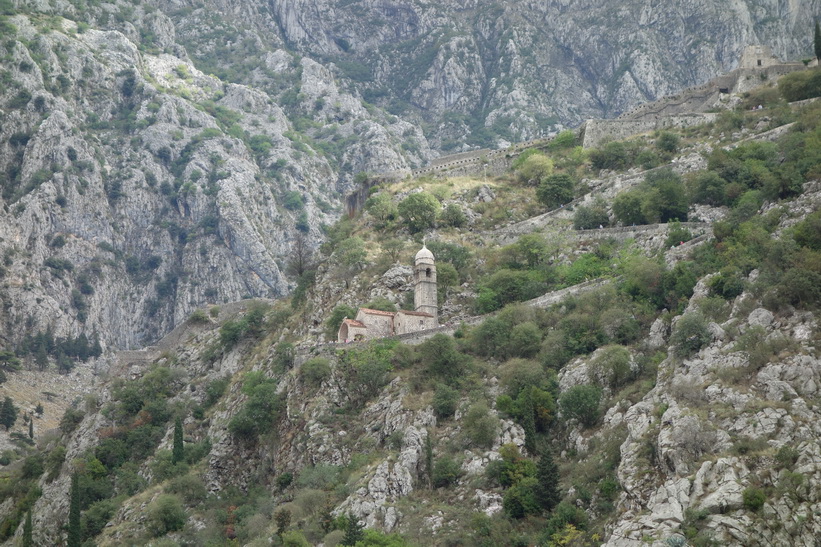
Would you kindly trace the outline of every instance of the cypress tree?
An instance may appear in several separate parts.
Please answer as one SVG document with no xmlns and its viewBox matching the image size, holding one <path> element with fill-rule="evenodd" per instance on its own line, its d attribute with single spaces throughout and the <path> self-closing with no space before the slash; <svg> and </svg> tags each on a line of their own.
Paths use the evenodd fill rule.
<svg viewBox="0 0 821 547">
<path fill-rule="evenodd" d="M 521 404 L 520 408 L 521 418 L 521 424 L 525 433 L 525 447 L 532 456 L 536 453 L 536 438 L 535 415 L 535 411 L 534 407 L 531 387 L 526 387 L 522 392 L 521 397 Z"/>
<path fill-rule="evenodd" d="M 77 472 L 72 475 L 71 484 L 70 499 L 67 547 L 80 547 L 82 543 L 81 516 L 80 501 L 80 496 Z"/>
<path fill-rule="evenodd" d="M 344 536 L 340 544 L 347 546 L 355 546 L 357 542 L 364 539 L 363 527 L 358 520 L 353 514 L 349 514 L 347 518 L 347 523 Z"/>
<path fill-rule="evenodd" d="M 34 437 L 33 422 L 33 418 L 30 418 L 29 421 L 29 425 L 28 432 L 30 439 L 33 439 Z"/>
<path fill-rule="evenodd" d="M 183 431 L 181 419 L 178 416 L 175 421 L 173 438 L 172 461 L 174 465 L 183 461 L 184 461 L 184 446 Z"/>
<path fill-rule="evenodd" d="M 33 547 L 33 533 L 32 518 L 31 509 L 27 513 L 24 527 L 23 531 L 22 546 L 25 547 Z"/>
<path fill-rule="evenodd" d="M 559 483 L 559 474 L 558 467 L 555 463 L 549 449 L 545 449 L 537 464 L 537 471 L 536 476 L 539 486 L 536 492 L 537 500 L 540 506 L 546 511 L 551 511 L 558 504 L 561 499 L 558 485 Z"/>
<path fill-rule="evenodd" d="M 819 27 L 819 23 L 816 19 L 815 23 L 814 36 L 814 50 L 816 59 L 821 60 L 821 27 Z"/>
</svg>

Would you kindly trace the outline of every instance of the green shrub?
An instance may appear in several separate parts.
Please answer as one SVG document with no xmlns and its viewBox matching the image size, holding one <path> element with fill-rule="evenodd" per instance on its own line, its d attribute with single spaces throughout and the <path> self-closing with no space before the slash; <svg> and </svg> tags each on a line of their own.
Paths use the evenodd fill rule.
<svg viewBox="0 0 821 547">
<path fill-rule="evenodd" d="M 296 480 L 296 486 L 300 488 L 309 488 L 323 490 L 331 490 L 337 485 L 342 478 L 342 468 L 334 465 L 320 463 L 314 466 L 303 468 Z"/>
<path fill-rule="evenodd" d="M 591 426 L 597 422 L 599 418 L 599 405 L 601 397 L 601 391 L 597 386 L 591 385 L 578 385 L 570 388 L 561 395 L 559 399 L 559 404 L 565 419 L 575 419 L 585 426 Z"/>
<path fill-rule="evenodd" d="M 615 389 L 620 387 L 632 379 L 633 375 L 631 367 L 631 356 L 629 350 L 622 346 L 616 345 L 612 345 L 601 348 L 593 359 L 589 362 L 589 370 L 593 378 L 600 382 L 603 387 L 609 387 Z"/>
<path fill-rule="evenodd" d="M 189 316 L 189 320 L 193 323 L 204 324 L 210 322 L 207 314 L 203 309 L 197 309 Z"/>
<path fill-rule="evenodd" d="M 329 360 L 325 358 L 315 357 L 305 362 L 300 369 L 300 373 L 304 383 L 315 387 L 318 386 L 331 375 L 331 369 Z"/>
<path fill-rule="evenodd" d="M 170 493 L 179 495 L 186 504 L 190 506 L 196 505 L 202 501 L 207 497 L 208 492 L 201 478 L 193 473 L 173 478 L 169 483 L 166 490 Z"/>
<path fill-rule="evenodd" d="M 420 361 L 426 365 L 427 372 L 431 377 L 441 379 L 448 383 L 457 383 L 468 369 L 471 358 L 459 352 L 453 338 L 444 334 L 436 334 L 418 346 L 417 351 Z"/>
<path fill-rule="evenodd" d="M 821 68 L 815 68 L 810 70 L 791 73 L 780 78 L 778 82 L 778 88 L 785 99 L 790 102 L 802 100 L 814 97 L 821 96 Z"/>
<path fill-rule="evenodd" d="M 777 452 L 775 458 L 780 467 L 791 469 L 795 464 L 797 462 L 800 455 L 797 449 L 784 444 Z"/>
<path fill-rule="evenodd" d="M 447 419 L 452 417 L 455 413 L 459 397 L 459 393 L 445 384 L 439 383 L 436 387 L 432 403 L 433 410 L 436 416 L 441 419 Z"/>
<path fill-rule="evenodd" d="M 356 317 L 357 311 L 355 308 L 345 304 L 337 304 L 331 312 L 326 322 L 326 335 L 328 339 L 336 340 L 337 334 L 344 318 L 352 319 Z"/>
<path fill-rule="evenodd" d="M 527 388 L 540 386 L 545 378 L 545 374 L 542 367 L 538 362 L 530 360 L 518 358 L 514 358 L 504 363 L 501 367 L 499 372 L 502 387 L 504 387 L 506 392 L 512 399 L 516 399 L 522 390 Z"/>
<path fill-rule="evenodd" d="M 285 402 L 277 392 L 277 381 L 247 373 L 243 385 L 243 393 L 248 394 L 248 399 L 242 409 L 229 421 L 228 428 L 233 435 L 247 441 L 255 440 L 258 435 L 268 432 L 274 427 L 284 406 Z"/>
<path fill-rule="evenodd" d="M 162 494 L 148 507 L 148 525 L 150 530 L 156 538 L 169 532 L 174 531 L 181 530 L 187 521 L 187 516 L 181 500 L 177 496 L 166 494 Z"/>
<path fill-rule="evenodd" d="M 744 489 L 742 494 L 744 507 L 751 511 L 756 512 L 762 508 L 767 499 L 765 492 L 761 488 L 753 487 L 749 487 Z"/>
<path fill-rule="evenodd" d="M 463 428 L 468 440 L 473 444 L 480 447 L 487 448 L 491 447 L 495 441 L 499 425 L 499 420 L 495 415 L 491 415 L 490 411 L 486 404 L 482 403 L 477 403 L 468 410 L 463 419 Z"/>
<path fill-rule="evenodd" d="M 670 339 L 671 343 L 674 347 L 673 352 L 676 356 L 684 358 L 691 356 L 710 342 L 711 338 L 706 319 L 699 312 L 692 312 L 680 317 L 677 323 L 674 331 Z"/>
<path fill-rule="evenodd" d="M 419 232 L 433 227 L 440 210 L 441 206 L 439 202 L 432 194 L 425 192 L 419 192 L 410 195 L 398 204 L 398 212 L 411 233 Z"/>
<path fill-rule="evenodd" d="M 609 226 L 609 217 L 605 206 L 599 204 L 595 204 L 591 206 L 578 206 L 574 215 L 573 225 L 576 230 L 591 229 Z"/>
<path fill-rule="evenodd" d="M 519 519 L 531 514 L 539 514 L 541 510 L 537 495 L 539 487 L 538 480 L 534 477 L 526 477 L 517 482 L 504 493 L 503 502 L 503 508 L 506 515 L 511 518 Z"/>
<path fill-rule="evenodd" d="M 663 130 L 656 139 L 655 146 L 661 151 L 672 154 L 679 150 L 678 149 L 680 144 L 680 139 L 678 135 Z"/>
<path fill-rule="evenodd" d="M 461 474 L 461 468 L 458 462 L 448 456 L 443 456 L 436 461 L 433 469 L 432 480 L 433 486 L 437 488 L 450 486 L 455 484 L 458 480 Z"/>
<path fill-rule="evenodd" d="M 81 521 L 82 535 L 85 538 L 92 538 L 98 535 L 115 514 L 119 505 L 114 500 L 106 499 L 93 503 L 87 510 L 83 512 Z"/>
<path fill-rule="evenodd" d="M 606 143 L 602 147 L 590 151 L 589 155 L 591 166 L 595 169 L 621 170 L 627 168 L 630 162 L 629 153 L 627 148 L 623 142 L 618 141 Z"/>
</svg>

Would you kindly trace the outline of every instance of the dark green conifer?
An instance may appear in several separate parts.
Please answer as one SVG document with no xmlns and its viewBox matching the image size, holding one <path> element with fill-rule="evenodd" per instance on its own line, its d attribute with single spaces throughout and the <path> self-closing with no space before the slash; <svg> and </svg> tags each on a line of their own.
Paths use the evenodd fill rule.
<svg viewBox="0 0 821 547">
<path fill-rule="evenodd" d="M 27 513 L 24 527 L 23 531 L 22 546 L 25 547 L 33 547 L 33 533 L 32 518 L 31 509 Z"/>
<path fill-rule="evenodd" d="M 30 439 L 33 439 L 34 437 L 33 422 L 33 418 L 30 418 L 29 421 L 29 427 L 28 432 Z"/>
<path fill-rule="evenodd" d="M 815 55 L 817 59 L 821 60 L 821 27 L 819 27 L 819 23 L 816 19 L 815 23 L 814 36 L 814 49 Z"/>
<path fill-rule="evenodd" d="M 80 547 L 82 543 L 81 514 L 79 485 L 77 473 L 72 474 L 70 494 L 70 501 L 68 529 L 67 547 Z"/>
<path fill-rule="evenodd" d="M 347 518 L 347 523 L 344 536 L 340 544 L 340 545 L 351 546 L 351 547 L 355 546 L 357 542 L 364 539 L 363 527 L 359 522 L 359 520 L 353 514 L 349 514 Z"/>
<path fill-rule="evenodd" d="M 178 416 L 175 421 L 173 438 L 172 461 L 174 465 L 184 461 L 184 448 L 183 429 L 181 420 Z"/>
<path fill-rule="evenodd" d="M 536 476 L 539 486 L 536 492 L 537 500 L 540 506 L 546 511 L 551 511 L 561 500 L 561 495 L 559 489 L 559 470 L 553 459 L 552 455 L 549 449 L 545 449 L 537 464 L 537 471 Z"/>
<path fill-rule="evenodd" d="M 0 424 L 4 425 L 8 430 L 12 427 L 16 421 L 18 412 L 11 398 L 7 396 L 5 397 L 3 402 L 0 406 Z"/>
<path fill-rule="evenodd" d="M 524 430 L 525 436 L 525 447 L 531 456 L 536 453 L 536 437 L 535 414 L 531 387 L 526 387 L 522 392 L 521 397 L 520 409 L 521 415 L 521 424 Z"/>
</svg>

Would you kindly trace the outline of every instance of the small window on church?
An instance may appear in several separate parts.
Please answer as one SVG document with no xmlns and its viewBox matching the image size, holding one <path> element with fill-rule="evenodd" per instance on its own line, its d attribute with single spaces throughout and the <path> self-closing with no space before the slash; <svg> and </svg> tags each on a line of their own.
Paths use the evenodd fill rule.
<svg viewBox="0 0 821 547">
<path fill-rule="evenodd" d="M 426 270 L 426 277 L 431 277 L 431 270 L 432 269 L 428 268 Z"/>
<path fill-rule="evenodd" d="M 762 66 L 762 60 L 758 59 L 760 60 L 757 60 L 757 64 L 758 66 Z"/>
<path fill-rule="evenodd" d="M 423 325 L 424 321 L 422 320 L 420 320 L 419 323 L 421 325 Z"/>
</svg>

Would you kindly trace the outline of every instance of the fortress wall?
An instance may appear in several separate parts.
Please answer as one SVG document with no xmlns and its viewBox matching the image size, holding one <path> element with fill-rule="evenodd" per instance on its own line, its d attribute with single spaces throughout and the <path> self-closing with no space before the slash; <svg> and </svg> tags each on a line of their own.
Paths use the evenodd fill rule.
<svg viewBox="0 0 821 547">
<path fill-rule="evenodd" d="M 657 122 L 653 119 L 645 118 L 643 119 L 623 119 L 605 120 L 591 119 L 586 121 L 584 127 L 584 137 L 582 141 L 583 148 L 594 148 L 600 145 L 604 141 L 608 139 L 615 140 L 620 140 L 630 136 L 654 130 Z"/>
<path fill-rule="evenodd" d="M 584 136 L 582 144 L 583 148 L 596 148 L 606 140 L 621 140 L 639 134 L 664 128 L 681 128 L 713 122 L 717 118 L 717 113 L 694 113 L 690 114 L 683 113 L 661 116 L 647 116 L 637 119 L 589 120 L 585 122 Z"/>
</svg>

